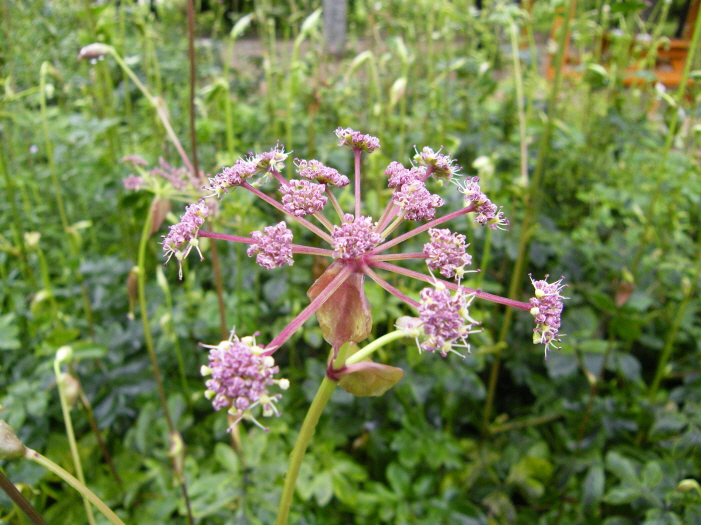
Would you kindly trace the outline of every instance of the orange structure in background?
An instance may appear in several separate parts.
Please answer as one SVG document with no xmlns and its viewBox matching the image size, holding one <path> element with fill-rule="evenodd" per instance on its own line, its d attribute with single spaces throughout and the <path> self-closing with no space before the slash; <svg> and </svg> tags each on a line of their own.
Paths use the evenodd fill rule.
<svg viewBox="0 0 701 525">
<path fill-rule="evenodd" d="M 681 81 L 681 77 L 688 53 L 696 20 L 699 15 L 699 8 L 701 0 L 691 0 L 684 22 L 680 38 L 672 38 L 658 47 L 655 62 L 655 67 L 651 72 L 655 74 L 657 81 L 671 88 L 678 87 Z M 569 54 L 570 39 L 568 34 L 564 52 L 564 74 L 571 76 L 578 76 L 582 73 L 576 69 L 578 61 Z M 642 78 L 633 74 L 638 69 L 632 65 L 627 71 L 631 74 L 623 79 L 624 85 L 629 85 L 644 82 Z M 557 32 L 562 24 L 562 17 L 557 17 L 550 38 L 554 39 Z M 555 77 L 551 58 L 547 66 L 547 78 L 551 80 Z M 607 47 L 609 39 L 604 38 L 603 47 Z M 569 15 L 571 19 L 574 15 L 574 2 L 573 7 Z"/>
</svg>

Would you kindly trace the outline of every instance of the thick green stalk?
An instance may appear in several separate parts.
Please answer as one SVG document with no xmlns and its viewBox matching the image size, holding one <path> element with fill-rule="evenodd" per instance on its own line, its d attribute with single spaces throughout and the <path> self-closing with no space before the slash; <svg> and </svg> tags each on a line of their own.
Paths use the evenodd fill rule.
<svg viewBox="0 0 701 525">
<path fill-rule="evenodd" d="M 78 479 L 83 486 L 85 486 L 85 481 L 72 423 L 69 404 L 65 390 L 65 383 L 62 377 L 60 367 L 60 362 L 58 356 L 54 361 L 54 369 L 65 426 L 71 454 Z M 87 496 L 83 494 L 83 499 L 89 524 L 95 525 L 95 520 L 89 500 Z"/>
<path fill-rule="evenodd" d="M 548 113 L 544 131 L 540 141 L 538 158 L 533 177 L 528 188 L 525 213 L 522 223 L 522 227 L 517 258 L 515 262 L 509 289 L 507 297 L 516 297 L 523 281 L 522 275 L 536 210 L 538 201 L 540 184 L 545 168 L 545 164 L 550 146 L 550 138 L 554 121 L 557 98 L 559 91 L 563 68 L 565 43 L 569 34 L 570 16 L 576 5 L 576 0 L 569 0 L 567 9 L 558 39 L 558 47 L 555 62 L 557 66 L 550 94 L 548 100 Z M 505 342 L 513 317 L 513 309 L 507 307 L 499 336 L 497 349 L 490 373 L 488 387 L 488 391 L 483 413 L 483 431 L 488 432 L 503 348 L 506 345 L 498 344 Z"/>
<path fill-rule="evenodd" d="M 296 482 L 304 456 L 321 414 L 336 387 L 337 383 L 325 376 L 308 411 L 294 446 L 285 480 L 277 517 L 274 525 L 286 525 L 291 507 Z"/>
<path fill-rule="evenodd" d="M 25 458 L 42 466 L 62 479 L 76 490 L 85 498 L 91 502 L 113 525 L 125 525 L 123 521 L 101 500 L 80 481 L 55 463 L 30 448 L 26 448 L 25 454 Z"/>
</svg>

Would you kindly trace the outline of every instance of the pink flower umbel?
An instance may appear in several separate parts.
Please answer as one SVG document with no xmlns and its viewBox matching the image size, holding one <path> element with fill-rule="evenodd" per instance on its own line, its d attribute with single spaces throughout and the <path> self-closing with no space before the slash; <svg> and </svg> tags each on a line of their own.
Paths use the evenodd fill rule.
<svg viewBox="0 0 701 525">
<path fill-rule="evenodd" d="M 327 249 L 292 243 L 292 232 L 284 221 L 242 237 L 200 230 L 207 210 L 189 207 L 180 224 L 173 226 L 164 243 L 166 255 L 182 260 L 197 243 L 197 236 L 249 244 L 248 255 L 256 257 L 256 263 L 269 270 L 292 264 L 294 255 L 305 254 L 330 258 L 332 262 L 307 292 L 310 304 L 263 348 L 236 339 L 218 347 L 209 368 L 214 370 L 223 356 L 235 351 L 237 356 L 250 354 L 262 359 L 273 354 L 312 316 L 316 315 L 324 337 L 333 348 L 335 357 L 344 345 L 362 342 L 372 331 L 372 313 L 364 291 L 366 277 L 405 303 L 417 316 L 403 325 L 419 345 L 420 350 L 447 356 L 455 347 L 469 349 L 467 338 L 477 323 L 467 311 L 473 299 L 484 299 L 528 311 L 537 308 L 538 342 L 550 345 L 557 340 L 560 305 L 556 324 L 554 296 L 559 297 L 560 282 L 542 288 L 537 304 L 520 302 L 464 287 L 460 283 L 473 259 L 466 251 L 465 236 L 438 226 L 471 213 L 475 224 L 502 230 L 508 223 L 502 211 L 482 193 L 477 176 L 458 181 L 459 167 L 450 156 L 427 147 L 418 152 L 411 168 L 394 161 L 384 171 L 393 194 L 379 219 L 364 214 L 361 198 L 361 157 L 381 147 L 378 139 L 347 128 L 338 128 L 335 132 L 341 146 L 352 148 L 354 161 L 353 192 L 355 200 L 352 212 L 343 210 L 335 193 L 350 183 L 349 178 L 315 160 L 295 159 L 294 164 L 300 179 L 287 179 L 281 173 L 287 155 L 280 145 L 267 153 L 242 159 L 209 179 L 208 194 L 220 198 L 234 188 L 250 192 L 264 201 L 288 221 L 295 221 L 329 245 Z M 207 386 L 217 405 L 245 411 L 257 401 L 247 394 L 232 395 L 240 381 L 225 383 L 214 374 Z M 464 195 L 464 207 L 436 218 L 438 208 L 445 202 L 428 189 L 449 182 Z M 431 285 L 420 293 L 419 302 L 388 283 L 378 272 L 389 272 L 417 279 Z M 389 253 L 389 249 L 427 231 L 429 240 L 421 253 Z M 335 381 L 348 373 L 371 368 L 369 363 L 354 362 L 347 368 L 333 369 L 330 362 L 327 376 Z M 426 261 L 428 273 L 422 273 L 399 266 L 395 262 L 411 259 Z M 271 181 L 278 184 L 282 197 L 280 201 L 264 186 Z M 393 233 L 406 221 L 419 222 L 402 234 Z M 253 380 L 233 367 L 225 368 L 230 376 Z M 452 282 L 436 278 L 432 272 L 438 273 Z M 332 213 L 326 215 L 325 208 L 330 204 Z M 253 367 L 255 374 L 264 369 Z"/>
<path fill-rule="evenodd" d="M 236 418 L 232 427 L 243 419 L 251 420 L 258 426 L 267 431 L 255 418 L 252 413 L 253 409 L 260 406 L 264 417 L 280 414 L 275 405 L 281 394 L 270 395 L 267 387 L 275 384 L 285 391 L 289 386 L 289 382 L 286 378 L 277 380 L 272 377 L 279 372 L 273 357 L 263 355 L 263 347 L 256 345 L 254 336 L 240 339 L 232 332 L 230 339 L 222 342 L 215 346 L 202 345 L 209 349 L 209 366 L 202 366 L 201 372 L 204 377 L 211 376 L 206 382 L 206 397 L 211 400 L 215 410 L 228 409 L 228 413 Z"/>
<path fill-rule="evenodd" d="M 563 308 L 562 300 L 567 298 L 561 296 L 560 292 L 566 285 L 562 285 L 563 277 L 552 283 L 547 282 L 548 275 L 545 276 L 545 280 L 536 281 L 529 275 L 532 283 L 535 289 L 535 297 L 530 299 L 530 303 L 531 307 L 530 312 L 535 318 L 536 326 L 534 329 L 533 342 L 536 344 L 545 344 L 545 358 L 550 347 L 560 349 L 554 344 L 560 341 L 559 336 L 559 330 L 561 322 L 561 315 Z"/>
<path fill-rule="evenodd" d="M 465 288 L 458 287 L 453 296 L 449 290 L 438 282 L 436 288 L 426 288 L 421 291 L 421 303 L 418 309 L 423 333 L 427 336 L 427 340 L 420 344 L 420 349 L 431 352 L 438 351 L 445 358 L 450 351 L 457 353 L 453 349 L 457 342 L 469 351 L 469 345 L 466 340 L 468 334 L 473 333 L 472 325 L 480 324 L 469 316 L 468 308 L 475 295 L 466 293 Z"/>
<path fill-rule="evenodd" d="M 249 257 L 256 255 L 256 263 L 270 270 L 275 268 L 293 264 L 291 244 L 293 235 L 291 230 L 287 228 L 286 223 L 283 221 L 274 226 L 266 227 L 263 232 L 255 231 L 251 233 L 251 238 L 256 242 L 248 248 L 247 253 Z"/>
</svg>

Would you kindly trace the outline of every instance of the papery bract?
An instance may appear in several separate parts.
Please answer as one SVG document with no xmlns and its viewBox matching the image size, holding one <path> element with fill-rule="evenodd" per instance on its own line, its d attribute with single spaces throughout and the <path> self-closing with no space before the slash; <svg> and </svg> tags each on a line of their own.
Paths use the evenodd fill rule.
<svg viewBox="0 0 701 525">
<path fill-rule="evenodd" d="M 325 340 L 336 350 L 343 344 L 350 341 L 357 343 L 367 338 L 372 329 L 372 312 L 363 289 L 364 274 L 355 271 L 316 312 L 317 318 Z M 343 267 L 342 263 L 337 262 L 331 265 L 308 290 L 307 295 L 311 300 L 317 297 L 334 277 L 338 274 Z"/>
</svg>

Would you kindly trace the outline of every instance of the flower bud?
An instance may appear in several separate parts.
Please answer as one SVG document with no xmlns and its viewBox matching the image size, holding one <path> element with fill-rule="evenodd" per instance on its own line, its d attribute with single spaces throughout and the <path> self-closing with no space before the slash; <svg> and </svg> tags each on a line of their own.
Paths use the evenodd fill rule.
<svg viewBox="0 0 701 525">
<path fill-rule="evenodd" d="M 57 350 L 55 359 L 59 364 L 64 363 L 70 362 L 73 358 L 73 352 L 71 346 L 62 346 Z"/>
<path fill-rule="evenodd" d="M 701 487 L 698 482 L 694 479 L 684 479 L 677 485 L 676 490 L 684 492 L 689 492 L 695 489 L 701 495 Z"/>
<path fill-rule="evenodd" d="M 0 459 L 5 460 L 9 460 L 18 459 L 24 456 L 25 452 L 25 447 L 20 441 L 12 427 L 4 421 L 0 420 Z"/>
<path fill-rule="evenodd" d="M 78 60 L 93 59 L 98 59 L 111 52 L 112 48 L 108 45 L 99 43 L 94 43 L 86 46 L 81 49 L 78 56 Z"/>
<path fill-rule="evenodd" d="M 77 400 L 80 394 L 80 386 L 77 380 L 71 375 L 67 373 L 63 373 L 58 377 L 59 386 L 62 390 L 70 407 L 73 406 Z"/>
</svg>

